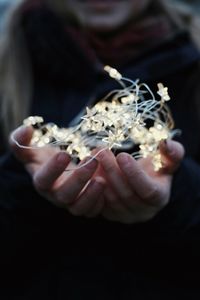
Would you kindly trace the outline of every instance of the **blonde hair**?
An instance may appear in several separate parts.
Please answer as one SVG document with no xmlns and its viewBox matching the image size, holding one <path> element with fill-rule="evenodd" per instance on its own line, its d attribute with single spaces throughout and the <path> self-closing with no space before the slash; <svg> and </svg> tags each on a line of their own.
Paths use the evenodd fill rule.
<svg viewBox="0 0 200 300">
<path fill-rule="evenodd" d="M 26 2 L 26 0 L 17 1 L 17 5 L 10 10 L 7 24 L 4 31 L 1 35 L 0 42 L 0 119 L 0 124 L 5 136 L 8 136 L 11 130 L 20 125 L 22 121 L 29 113 L 32 96 L 33 84 L 31 68 L 24 38 L 23 31 L 20 24 L 21 17 L 21 13 L 20 9 L 22 4 Z M 152 0 L 168 14 L 170 18 L 177 26 L 182 27 L 186 26 L 190 28 L 193 37 L 195 38 L 197 33 L 199 34 L 200 30 L 196 30 L 195 28 L 200 27 L 195 16 L 194 17 L 191 11 L 180 6 L 175 9 L 174 4 L 169 4 L 169 1 L 161 0 Z M 51 8 L 59 13 L 64 12 L 65 0 L 61 0 L 57 1 L 53 0 L 44 0 Z"/>
<path fill-rule="evenodd" d="M 7 135 L 16 127 L 20 125 L 23 118 L 26 116 L 30 106 L 32 90 L 32 83 L 30 66 L 28 54 L 26 51 L 24 38 L 22 29 L 20 25 L 20 14 L 19 12 L 20 6 L 18 5 L 10 10 L 8 18 L 9 20 L 7 25 L 1 35 L 0 44 L 0 108 L 1 113 L 0 117 L 2 132 Z M 24 0 L 19 3 L 25 2 Z"/>
</svg>

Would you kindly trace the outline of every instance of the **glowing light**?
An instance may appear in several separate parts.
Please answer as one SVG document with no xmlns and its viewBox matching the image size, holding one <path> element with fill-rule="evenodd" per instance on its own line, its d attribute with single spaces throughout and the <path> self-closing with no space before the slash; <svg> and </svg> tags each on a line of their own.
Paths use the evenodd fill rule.
<svg viewBox="0 0 200 300">
<path fill-rule="evenodd" d="M 159 144 L 161 140 L 172 138 L 176 131 L 173 128 L 173 120 L 169 109 L 165 102 L 170 100 L 168 93 L 168 88 L 159 82 L 157 92 L 161 99 L 157 100 L 148 86 L 144 83 L 140 83 L 139 80 L 133 81 L 131 79 L 123 77 L 117 70 L 105 65 L 104 70 L 113 78 L 118 81 L 120 88 L 111 92 L 99 102 L 92 107 L 86 107 L 86 113 L 81 117 L 80 122 L 77 126 L 69 128 L 60 128 L 56 125 L 51 123 L 45 124 L 42 117 L 36 116 L 31 116 L 24 120 L 24 125 L 34 125 L 34 132 L 31 143 L 31 147 L 42 147 L 45 145 L 60 146 L 61 149 L 65 149 L 71 156 L 81 160 L 86 156 L 91 155 L 91 151 L 94 147 L 101 146 L 105 146 L 110 149 L 120 148 L 122 151 L 135 145 L 139 145 L 139 151 L 131 154 L 137 158 L 145 158 L 150 156 L 155 170 L 158 171 L 162 166 L 162 159 L 159 150 Z"/>
<path fill-rule="evenodd" d="M 158 83 L 158 89 L 159 89 L 157 93 L 160 95 L 162 100 L 165 101 L 169 101 L 170 99 L 168 92 L 168 88 L 167 87 L 163 87 L 165 86 L 161 83 Z"/>
</svg>

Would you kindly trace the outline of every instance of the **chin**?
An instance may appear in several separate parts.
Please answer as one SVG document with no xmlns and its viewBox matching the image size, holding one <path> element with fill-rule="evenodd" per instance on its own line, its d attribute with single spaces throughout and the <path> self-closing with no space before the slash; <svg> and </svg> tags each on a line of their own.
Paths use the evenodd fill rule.
<svg viewBox="0 0 200 300">
<path fill-rule="evenodd" d="M 83 18 L 80 18 L 78 19 L 82 21 L 82 23 L 86 28 L 100 32 L 106 32 L 113 31 L 119 28 L 124 25 L 130 17 L 130 15 L 128 19 L 127 15 L 126 18 L 118 18 L 120 17 L 115 18 L 107 15 L 108 16 L 99 16 Z"/>
</svg>

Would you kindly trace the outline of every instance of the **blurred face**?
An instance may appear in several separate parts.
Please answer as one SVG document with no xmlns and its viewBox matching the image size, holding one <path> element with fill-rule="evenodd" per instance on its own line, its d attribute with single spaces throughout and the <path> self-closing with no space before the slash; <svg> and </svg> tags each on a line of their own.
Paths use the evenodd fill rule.
<svg viewBox="0 0 200 300">
<path fill-rule="evenodd" d="M 64 0 L 67 6 L 68 10 L 74 14 L 79 20 L 82 24 L 91 29 L 99 31 L 108 31 L 113 30 L 119 27 L 125 23 L 131 18 L 137 18 L 141 14 L 148 4 L 149 4 L 150 0 Z"/>
</svg>

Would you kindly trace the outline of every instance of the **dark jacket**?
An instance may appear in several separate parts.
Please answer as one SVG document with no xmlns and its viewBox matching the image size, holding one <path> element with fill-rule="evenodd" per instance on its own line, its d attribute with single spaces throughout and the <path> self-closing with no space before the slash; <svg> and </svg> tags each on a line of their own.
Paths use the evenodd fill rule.
<svg viewBox="0 0 200 300">
<path fill-rule="evenodd" d="M 170 104 L 176 127 L 182 130 L 179 140 L 185 146 L 186 156 L 174 177 L 170 203 L 151 221 L 140 224 L 126 225 L 107 221 L 100 217 L 91 220 L 81 217 L 74 217 L 64 210 L 56 207 L 37 194 L 28 175 L 21 164 L 9 153 L 0 158 L 0 247 L 1 279 L 0 299 L 46 299 L 50 300 L 103 299 L 179 299 L 199 299 L 200 293 L 199 245 L 200 237 L 200 194 L 199 139 L 198 135 L 199 121 L 197 105 L 195 101 L 198 87 L 199 59 L 200 55 L 191 41 L 187 33 L 178 33 L 174 38 L 143 54 L 118 70 L 125 76 L 134 79 L 139 78 L 155 91 L 158 81 L 169 87 L 169 92 L 172 99 Z M 46 20 L 48 32 L 52 37 L 56 31 L 57 43 L 62 42 L 62 50 L 51 44 L 50 48 L 34 38 L 38 35 L 37 28 L 43 28 L 36 22 L 33 30 L 26 18 L 24 24 L 26 38 L 33 65 L 35 90 L 30 115 L 42 115 L 47 122 L 51 121 L 66 127 L 85 105 L 92 102 L 114 88 L 117 84 L 102 73 L 102 65 L 91 57 L 65 33 L 60 31 L 58 23 Z"/>
</svg>

